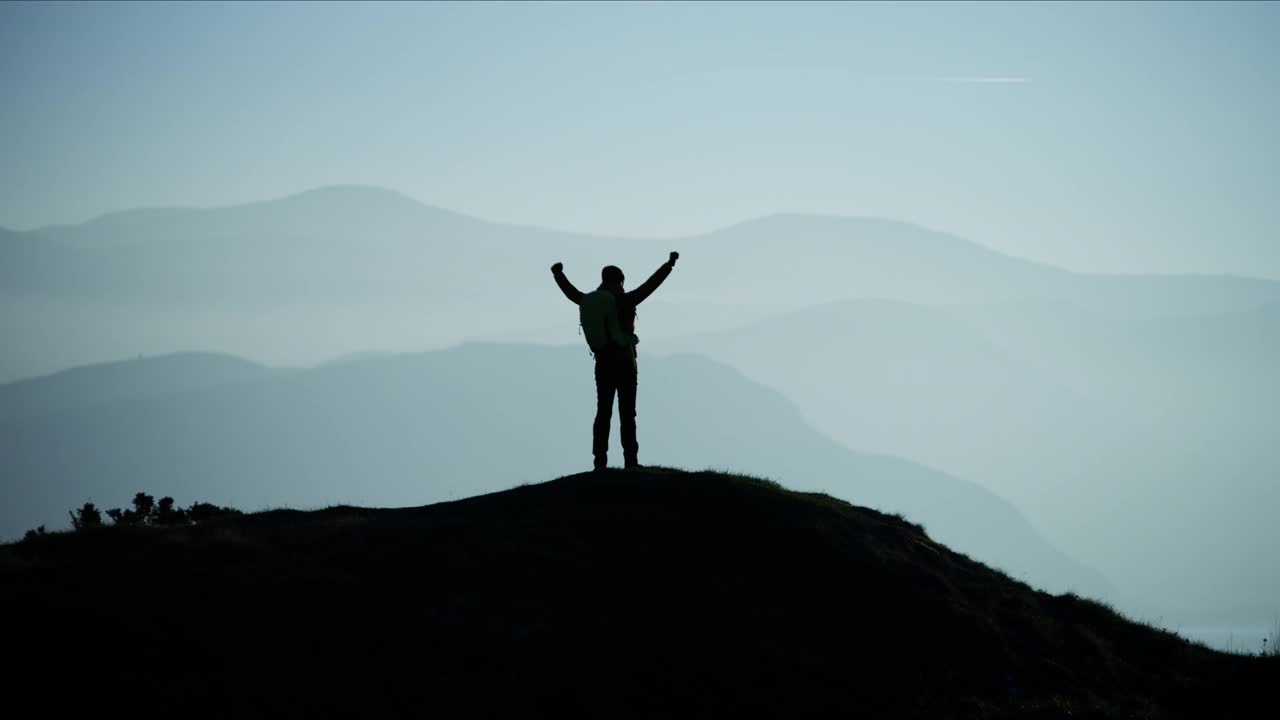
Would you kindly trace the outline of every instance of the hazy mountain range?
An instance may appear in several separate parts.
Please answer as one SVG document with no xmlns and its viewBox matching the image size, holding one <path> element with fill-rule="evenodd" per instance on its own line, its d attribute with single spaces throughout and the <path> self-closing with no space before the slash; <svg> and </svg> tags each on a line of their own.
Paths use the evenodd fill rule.
<svg viewBox="0 0 1280 720">
<path fill-rule="evenodd" d="M 123 504 L 139 490 L 247 508 L 330 505 L 401 506 L 465 497 L 589 466 L 593 396 L 590 358 L 580 350 L 484 344 L 422 354 L 358 359 L 311 370 L 273 371 L 228 359 L 188 354 L 100 366 L 0 387 L 0 403 L 23 397 L 25 409 L 0 422 L 5 452 L 0 462 L 6 498 L 0 532 L 11 538 L 40 522 L 60 528 L 68 510 L 90 499 L 100 505 Z M 893 457 L 853 453 L 808 428 L 790 402 L 725 367 L 695 356 L 643 358 L 640 439 L 646 462 L 686 467 L 749 470 L 885 510 L 904 513 L 953 546 L 1040 586 L 1100 595 L 1109 594 L 1109 583 L 1048 545 L 1013 507 L 976 485 Z M 86 399 L 77 407 L 66 403 L 72 389 Z"/>
<path fill-rule="evenodd" d="M 530 273 L 560 258 L 579 268 L 584 284 L 592 281 L 599 266 L 611 260 L 632 271 L 634 283 L 665 259 L 660 251 L 675 243 L 688 254 L 680 296 L 718 301 L 756 301 L 792 306 L 836 300 L 855 294 L 923 302 L 965 302 L 1038 297 L 1068 300 L 1083 306 L 1137 314 L 1225 311 L 1280 298 L 1280 283 L 1260 279 L 1214 276 L 1125 277 L 1077 274 L 1004 255 L 951 235 L 889 220 L 776 214 L 703 235 L 671 240 L 597 237 L 488 222 L 428 206 L 386 189 L 335 186 L 253 205 L 208 209 L 172 209 L 119 212 L 83 224 L 5 233 L 2 283 L 7 292 L 53 297 L 81 297 L 104 301 L 158 301 L 238 305 L 358 302 L 483 298 L 493 286 L 515 291 L 528 286 Z"/>
<path fill-rule="evenodd" d="M 547 267 L 559 260 L 579 288 L 595 287 L 601 265 L 619 264 L 634 287 L 676 249 L 682 253 L 677 270 L 638 314 L 642 351 L 703 353 L 784 394 L 808 423 L 859 455 L 817 437 L 790 407 L 781 412 L 805 430 L 717 434 L 736 423 L 735 387 L 717 395 L 679 375 L 641 375 L 641 412 L 670 388 L 680 388 L 681 411 L 660 422 L 642 418 L 642 443 L 667 461 L 822 479 L 868 457 L 900 469 L 915 462 L 981 485 L 1023 511 L 1050 540 L 1147 602 L 1204 607 L 1280 607 L 1280 577 L 1269 557 L 1280 540 L 1271 509 L 1280 505 L 1275 407 L 1280 407 L 1280 281 L 1228 276 L 1115 276 L 1082 274 L 1010 257 L 949 234 L 882 219 L 775 214 L 697 236 L 669 239 L 600 237 L 485 222 L 376 188 L 334 187 L 242 207 L 124 211 L 79 225 L 0 233 L 0 380 L 15 380 L 97 362 L 189 351 L 228 353 L 257 363 L 208 355 L 219 390 L 194 386 L 159 365 L 76 372 L 0 389 L 7 484 L 21 472 L 50 497 L 38 517 L 58 517 L 97 474 L 131 493 L 141 471 L 193 490 L 229 482 L 251 504 L 339 501 L 358 476 L 371 488 L 370 504 L 395 504 L 419 477 L 456 478 L 455 493 L 575 470 L 592 404 L 589 366 L 573 309 L 556 290 Z M 476 340 L 574 345 L 558 359 L 572 369 L 551 384 L 580 394 L 509 406 L 497 388 L 468 396 L 459 388 L 507 374 L 504 393 L 537 381 L 530 348 L 513 348 L 509 366 L 494 358 L 455 371 L 427 370 L 394 388 L 351 381 L 358 373 L 392 373 L 409 359 L 361 352 L 421 352 Z M 465 462 L 423 449 L 386 453 L 385 438 L 429 435 L 434 422 L 457 448 L 476 448 L 486 430 L 545 438 L 526 473 L 512 475 L 505 449 L 468 450 Z M 486 409 L 471 425 L 429 418 L 401 407 L 406 393 L 428 386 Z M 406 429 L 363 433 L 344 409 L 403 418 Z M 575 431 L 527 419 L 549 402 L 577 415 Z M 157 439 L 144 450 L 118 419 L 123 411 Z M 981 526 L 986 516 L 955 512 L 927 518 L 913 520 Z M 267 370 L 265 366 L 311 366 L 346 357 L 345 361 L 309 372 Z M 128 374 L 156 378 L 144 393 Z M 201 431 L 175 440 L 185 422 Z M 274 389 L 259 397 L 244 382 Z"/>
<path fill-rule="evenodd" d="M 568 341 L 576 328 L 546 273 L 552 262 L 564 261 L 568 275 L 581 286 L 595 286 L 602 265 L 619 264 L 635 285 L 662 262 L 671 248 L 685 253 L 679 270 L 637 326 L 642 339 L 712 328 L 692 314 L 670 304 L 693 301 L 746 308 L 721 313 L 723 325 L 755 319 L 773 310 L 867 296 L 921 303 L 979 303 L 1030 299 L 1062 301 L 1127 317 L 1242 310 L 1280 299 L 1280 282 L 1219 276 L 1124 277 L 1076 274 L 1000 254 L 951 235 L 884 219 L 773 215 L 704 235 L 665 240 L 590 236 L 493 223 L 430 207 L 389 190 L 335 186 L 258 204 L 222 208 L 142 210 L 112 214 L 87 223 L 0 234 L 0 294 L 6 308 L 0 322 L 7 335 L 23 339 L 0 364 L 0 379 L 14 379 L 90 362 L 184 350 L 218 350 L 273 363 L 310 364 L 343 354 L 373 349 L 424 349 L 475 338 Z"/>
</svg>

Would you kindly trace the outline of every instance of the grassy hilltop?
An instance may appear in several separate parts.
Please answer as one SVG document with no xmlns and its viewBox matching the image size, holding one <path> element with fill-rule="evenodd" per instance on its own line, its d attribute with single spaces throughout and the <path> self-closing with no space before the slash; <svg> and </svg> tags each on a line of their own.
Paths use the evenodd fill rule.
<svg viewBox="0 0 1280 720">
<path fill-rule="evenodd" d="M 119 527 L 44 536 L 0 548 L 0 579 L 11 636 L 4 646 L 14 687 L 43 706 L 130 707 L 145 715 L 235 713 L 585 714 L 593 716 L 750 713 L 906 717 L 1223 717 L 1253 708 L 1280 675 L 1278 660 L 1223 655 L 1118 616 L 1102 605 L 1070 595 L 1048 596 L 932 541 L 919 525 L 822 495 L 794 493 L 765 480 L 708 472 L 650 469 L 583 474 L 455 502 L 403 509 L 332 508 L 311 513 L 281 509 L 175 528 Z"/>
</svg>

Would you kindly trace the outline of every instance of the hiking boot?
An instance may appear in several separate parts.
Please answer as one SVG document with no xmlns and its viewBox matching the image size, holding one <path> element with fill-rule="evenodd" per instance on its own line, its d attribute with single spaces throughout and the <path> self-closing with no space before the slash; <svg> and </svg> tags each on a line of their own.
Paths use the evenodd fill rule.
<svg viewBox="0 0 1280 720">
<path fill-rule="evenodd" d="M 625 461 L 624 468 L 627 469 L 640 469 L 644 467 L 635 459 L 630 459 Z"/>
<path fill-rule="evenodd" d="M 607 459 L 604 457 L 596 457 L 594 461 L 594 470 L 598 471 L 606 469 L 607 465 Z"/>
</svg>

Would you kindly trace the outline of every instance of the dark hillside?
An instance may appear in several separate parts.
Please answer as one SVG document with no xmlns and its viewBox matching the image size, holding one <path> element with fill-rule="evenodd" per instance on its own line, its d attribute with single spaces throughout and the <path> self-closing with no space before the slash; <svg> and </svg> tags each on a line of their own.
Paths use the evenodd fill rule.
<svg viewBox="0 0 1280 720">
<path fill-rule="evenodd" d="M 338 507 L 316 512 L 272 511 L 178 529 L 122 528 L 48 536 L 0 548 L 7 625 L 32 631 L 4 644 L 19 692 L 53 689 L 40 705 L 131 706 L 131 714 L 442 714 L 723 715 L 733 712 L 780 716 L 823 713 L 865 717 L 1224 717 L 1245 706 L 1278 669 L 1274 661 L 1221 655 L 1121 618 L 1095 603 L 1039 592 L 934 543 L 918 527 L 893 516 L 738 476 L 647 469 L 584 474 L 456 502 L 394 510 Z"/>
</svg>

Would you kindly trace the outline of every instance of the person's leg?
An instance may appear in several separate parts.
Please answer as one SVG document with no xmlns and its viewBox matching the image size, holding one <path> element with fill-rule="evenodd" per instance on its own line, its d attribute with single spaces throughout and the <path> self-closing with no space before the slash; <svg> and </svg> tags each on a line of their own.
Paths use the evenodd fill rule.
<svg viewBox="0 0 1280 720">
<path fill-rule="evenodd" d="M 637 370 L 632 357 L 626 357 L 618 371 L 617 389 L 621 436 L 625 466 L 629 467 L 638 465 L 638 444 L 636 436 L 636 420 Z"/>
<path fill-rule="evenodd" d="M 613 402 L 616 389 L 616 374 L 610 367 L 607 358 L 598 355 L 595 364 L 595 378 L 597 394 L 597 409 L 593 427 L 593 444 L 594 466 L 598 470 L 606 467 Z"/>
</svg>

